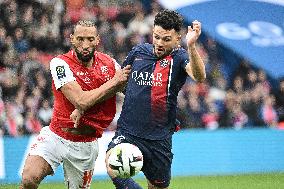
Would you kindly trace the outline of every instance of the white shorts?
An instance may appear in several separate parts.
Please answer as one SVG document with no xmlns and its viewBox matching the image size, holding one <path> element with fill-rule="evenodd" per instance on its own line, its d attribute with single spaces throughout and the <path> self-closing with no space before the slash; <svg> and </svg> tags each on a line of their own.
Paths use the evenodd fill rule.
<svg viewBox="0 0 284 189">
<path fill-rule="evenodd" d="M 58 167 L 62 162 L 64 172 L 65 182 L 69 189 L 79 189 L 77 188 L 85 189 L 89 189 L 90 187 L 92 177 L 96 159 L 97 159 L 99 148 L 97 140 L 90 142 L 73 142 L 65 139 L 57 135 L 50 130 L 49 127 L 43 127 L 39 135 L 35 139 L 35 141 L 31 147 L 29 155 L 36 155 L 40 156 L 46 160 L 50 165 L 54 173 Z"/>
</svg>

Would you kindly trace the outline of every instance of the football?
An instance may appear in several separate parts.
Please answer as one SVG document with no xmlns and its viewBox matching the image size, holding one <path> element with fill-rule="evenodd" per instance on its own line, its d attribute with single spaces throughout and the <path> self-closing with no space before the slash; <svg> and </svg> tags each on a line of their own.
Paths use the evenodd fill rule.
<svg viewBox="0 0 284 189">
<path fill-rule="evenodd" d="M 142 153 L 137 146 L 134 145 L 129 143 L 122 143 L 115 146 L 115 147 L 111 149 L 110 154 L 108 160 L 108 165 L 116 177 L 124 178 L 128 178 L 133 176 L 139 173 L 142 168 L 143 164 L 143 157 Z"/>
</svg>

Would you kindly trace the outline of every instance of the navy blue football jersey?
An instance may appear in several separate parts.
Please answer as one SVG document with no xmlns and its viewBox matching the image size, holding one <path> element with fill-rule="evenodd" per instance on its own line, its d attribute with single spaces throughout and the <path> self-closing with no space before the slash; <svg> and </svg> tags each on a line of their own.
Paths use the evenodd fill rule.
<svg viewBox="0 0 284 189">
<path fill-rule="evenodd" d="M 129 53 L 122 66 L 131 65 L 132 69 L 127 83 L 124 102 L 121 114 L 118 123 L 118 129 L 135 136 L 147 139 L 156 140 L 164 139 L 172 135 L 175 129 L 177 99 L 178 93 L 186 80 L 187 74 L 184 67 L 189 63 L 188 52 L 182 48 L 175 49 L 171 54 L 161 59 L 157 58 L 153 52 L 153 45 L 148 43 L 135 46 Z"/>
</svg>

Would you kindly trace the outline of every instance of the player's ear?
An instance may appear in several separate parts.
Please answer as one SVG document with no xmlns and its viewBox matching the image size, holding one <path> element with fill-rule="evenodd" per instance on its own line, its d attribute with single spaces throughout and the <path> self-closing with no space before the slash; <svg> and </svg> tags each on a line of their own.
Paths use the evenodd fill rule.
<svg viewBox="0 0 284 189">
<path fill-rule="evenodd" d="M 70 42 L 73 46 L 74 44 L 74 35 L 72 34 L 70 34 Z"/>
<path fill-rule="evenodd" d="M 177 36 L 177 40 L 180 44 L 181 41 L 181 37 L 182 38 L 181 34 L 178 34 Z"/>
<path fill-rule="evenodd" d="M 182 37 L 181 34 L 177 34 L 176 40 L 177 38 L 176 42 L 179 47 L 181 42 Z"/>
<path fill-rule="evenodd" d="M 98 34 L 95 39 L 95 42 L 96 46 L 99 45 L 100 41 L 100 36 Z"/>
</svg>

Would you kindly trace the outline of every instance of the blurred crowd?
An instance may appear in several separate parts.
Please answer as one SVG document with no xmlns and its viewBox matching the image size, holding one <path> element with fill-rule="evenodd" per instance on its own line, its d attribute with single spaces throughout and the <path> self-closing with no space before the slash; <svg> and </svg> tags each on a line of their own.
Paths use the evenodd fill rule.
<svg viewBox="0 0 284 189">
<path fill-rule="evenodd" d="M 121 64 L 128 52 L 135 44 L 146 42 L 151 42 L 151 34 L 154 17 L 161 8 L 158 2 L 152 1 L 149 7 L 137 0 L 110 0 L 106 1 L 100 0 L 0 0 L 0 129 L 0 135 L 7 135 L 15 137 L 27 134 L 38 133 L 43 126 L 47 126 L 51 120 L 53 99 L 51 91 L 51 76 L 49 72 L 49 62 L 55 55 L 67 52 L 70 48 L 69 36 L 72 31 L 72 25 L 80 19 L 90 19 L 96 21 L 101 39 L 98 50 L 108 54 L 114 58 Z M 182 128 L 204 128 L 212 130 L 222 127 L 231 127 L 237 129 L 248 127 L 278 127 L 284 119 L 284 81 L 280 81 L 278 86 L 273 88 L 264 71 L 252 67 L 248 61 L 242 60 L 239 66 L 229 78 L 224 76 L 222 66 L 226 63 L 222 58 L 222 52 L 219 44 L 204 34 L 202 42 L 198 43 L 198 49 L 206 63 L 207 79 L 205 83 L 196 83 L 188 79 L 178 97 L 178 117 Z M 124 98 L 119 96 L 117 101 L 118 105 L 118 115 Z M 181 33 L 186 34 L 186 26 Z M 181 46 L 186 46 L 184 38 Z"/>
<path fill-rule="evenodd" d="M 269 127 L 278 128 L 283 127 L 284 115 L 284 100 L 284 81 L 280 81 L 279 88 L 273 89 L 271 84 L 268 79 L 266 73 L 260 69 L 253 69 L 247 61 L 242 61 L 235 73 L 230 83 L 220 75 L 212 79 L 210 74 L 206 82 L 202 83 L 187 82 L 179 96 L 179 107 L 178 116 L 184 127 L 207 128 L 205 129 L 213 130 L 219 128 L 228 128 L 241 129 L 247 127 Z"/>
</svg>

